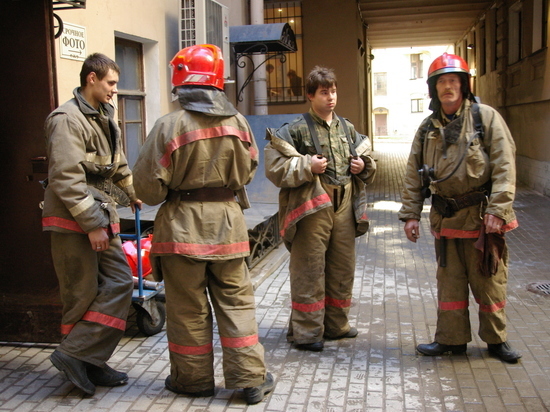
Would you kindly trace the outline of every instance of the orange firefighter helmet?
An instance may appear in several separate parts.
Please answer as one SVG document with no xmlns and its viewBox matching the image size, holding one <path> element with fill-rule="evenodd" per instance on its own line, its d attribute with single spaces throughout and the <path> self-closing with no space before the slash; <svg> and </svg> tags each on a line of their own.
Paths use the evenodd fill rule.
<svg viewBox="0 0 550 412">
<path fill-rule="evenodd" d="M 457 55 L 446 53 L 444 53 L 432 62 L 428 70 L 428 77 L 427 82 L 428 84 L 430 97 L 438 101 L 436 87 L 436 82 L 440 75 L 451 73 L 454 73 L 459 75 L 461 79 L 461 90 L 464 98 L 474 101 L 474 97 L 471 91 L 470 82 L 470 74 L 467 62 L 461 57 Z"/>
<path fill-rule="evenodd" d="M 224 91 L 224 61 L 220 48 L 214 45 L 208 44 L 202 44 L 188 47 L 181 50 L 176 54 L 170 63 L 172 70 L 172 87 L 191 85 L 212 86 Z"/>
<path fill-rule="evenodd" d="M 457 55 L 444 53 L 435 59 L 431 64 L 428 71 L 428 80 L 433 77 L 441 74 L 450 73 L 465 73 L 469 76 L 469 70 L 468 65 L 464 59 Z"/>
</svg>

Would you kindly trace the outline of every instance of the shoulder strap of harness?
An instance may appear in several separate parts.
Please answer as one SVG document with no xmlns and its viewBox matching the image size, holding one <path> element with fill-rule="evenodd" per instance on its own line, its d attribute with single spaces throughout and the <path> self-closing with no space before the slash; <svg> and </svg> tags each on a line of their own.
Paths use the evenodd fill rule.
<svg viewBox="0 0 550 412">
<path fill-rule="evenodd" d="M 351 153 L 353 157 L 357 157 L 357 152 L 356 152 L 354 144 L 351 139 L 348 126 L 347 125 L 346 121 L 343 117 L 339 116 L 338 117 L 343 127 L 348 143 L 350 150 Z"/>
<path fill-rule="evenodd" d="M 484 139 L 484 133 L 483 129 L 481 116 L 480 112 L 480 108 L 478 103 L 472 103 L 471 108 L 472 113 L 474 122 L 474 128 L 478 133 L 479 138 L 482 140 Z"/>
<path fill-rule="evenodd" d="M 471 111 L 473 118 L 474 124 L 474 128 L 477 132 L 480 139 L 483 140 L 484 138 L 484 134 L 479 104 L 475 102 L 471 104 Z M 431 119 L 436 115 L 434 113 L 424 121 L 419 128 L 422 131 L 420 139 L 423 144 L 427 131 L 431 130 L 432 124 Z"/>
<path fill-rule="evenodd" d="M 317 132 L 313 123 L 313 119 L 309 113 L 303 113 L 303 116 L 306 121 L 315 147 L 315 149 L 318 155 L 322 155 L 322 151 L 319 140 Z"/>
</svg>

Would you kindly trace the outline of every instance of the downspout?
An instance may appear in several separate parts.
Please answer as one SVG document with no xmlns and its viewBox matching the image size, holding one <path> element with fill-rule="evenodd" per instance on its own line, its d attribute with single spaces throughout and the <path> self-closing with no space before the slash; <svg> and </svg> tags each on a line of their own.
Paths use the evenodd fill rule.
<svg viewBox="0 0 550 412">
<path fill-rule="evenodd" d="M 254 55 L 252 57 L 254 65 L 257 69 L 254 74 L 253 78 L 254 90 L 254 115 L 268 115 L 267 96 L 267 85 L 265 65 L 263 63 L 265 60 L 265 55 Z M 251 0 L 250 5 L 251 23 L 252 25 L 264 23 L 264 0 Z"/>
</svg>

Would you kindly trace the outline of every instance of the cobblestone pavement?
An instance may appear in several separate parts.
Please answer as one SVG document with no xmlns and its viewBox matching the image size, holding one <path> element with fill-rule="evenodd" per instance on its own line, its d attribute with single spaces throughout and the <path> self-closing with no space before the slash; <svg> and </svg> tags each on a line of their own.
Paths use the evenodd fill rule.
<svg viewBox="0 0 550 412">
<path fill-rule="evenodd" d="M 255 276 L 258 321 L 261 341 L 265 347 L 267 363 L 276 380 L 274 392 L 258 405 L 247 406 L 240 391 L 224 390 L 219 339 L 215 341 L 217 391 L 215 397 L 194 399 L 176 395 L 164 389 L 164 380 L 169 372 L 169 361 L 165 331 L 150 337 L 141 336 L 133 321 L 110 362 L 111 366 L 127 372 L 131 379 L 125 387 L 99 388 L 93 397 L 85 397 L 53 367 L 48 358 L 55 348 L 53 344 L 0 344 L 0 411 L 275 411 L 390 411 L 546 411 L 550 406 L 550 298 L 542 292 L 550 279 L 548 245 L 550 229 L 550 199 L 530 190 L 519 189 L 516 204 L 520 227 L 508 235 L 511 254 L 508 313 L 509 341 L 524 354 L 520 363 L 510 365 L 489 357 L 485 345 L 475 333 L 465 355 L 425 357 L 415 353 L 415 345 L 432 341 L 435 330 L 436 309 L 435 256 L 426 218 L 422 220 L 421 237 L 417 245 L 407 241 L 397 218 L 402 180 L 409 143 L 377 141 L 375 146 L 379 169 L 377 179 L 371 188 L 371 232 L 357 240 L 357 264 L 351 320 L 360 332 L 356 339 L 326 342 L 324 352 L 316 353 L 295 350 L 286 341 L 285 336 L 290 307 L 287 253 L 278 250 L 283 262 L 268 276 Z M 472 298 L 470 308 L 473 331 L 477 330 L 477 306 Z"/>
</svg>

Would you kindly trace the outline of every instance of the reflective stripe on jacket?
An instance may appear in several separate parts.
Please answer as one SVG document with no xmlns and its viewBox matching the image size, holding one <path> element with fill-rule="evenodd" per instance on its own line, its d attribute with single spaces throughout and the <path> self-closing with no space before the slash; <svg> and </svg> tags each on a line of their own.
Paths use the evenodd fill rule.
<svg viewBox="0 0 550 412">
<path fill-rule="evenodd" d="M 311 157 L 315 155 L 314 147 L 304 117 L 300 116 L 295 120 L 274 132 L 268 128 L 267 139 L 271 141 L 266 146 L 264 151 L 265 173 L 269 180 L 281 189 L 279 196 L 279 221 L 281 233 L 288 249 L 296 232 L 296 223 L 304 217 L 324 208 L 333 206 L 329 197 L 322 186 L 319 175 L 311 173 Z M 370 183 L 374 178 L 376 167 L 374 160 L 370 156 L 370 143 L 368 139 L 359 140 L 358 136 L 350 122 L 349 128 L 354 136 L 357 154 L 362 158 L 365 164 L 365 170 L 354 179 L 352 200 L 357 223 L 367 221 L 366 211 L 367 201 L 364 191 L 360 186 Z M 342 140 L 346 142 L 344 146 L 350 151 L 342 127 Z M 320 118 L 310 111 L 314 120 L 318 123 Z M 342 169 L 340 164 L 335 169 Z M 321 143 L 324 138 L 320 135 Z M 349 182 L 349 175 L 345 177 Z M 334 183 L 332 179 L 328 181 Z"/>
<path fill-rule="evenodd" d="M 216 202 L 180 201 L 178 196 L 168 196 L 169 192 L 191 190 L 206 187 L 224 187 L 235 191 L 240 201 L 247 202 L 244 186 L 252 180 L 258 164 L 258 150 L 249 124 L 241 114 L 230 116 L 212 116 L 195 111 L 179 110 L 158 119 L 141 150 L 134 169 L 135 188 L 138 195 L 146 204 L 155 205 L 164 202 L 157 213 L 154 226 L 154 233 L 151 256 L 156 257 L 167 254 L 178 254 L 202 260 L 224 260 L 250 255 L 248 231 L 240 204 L 236 202 Z M 155 267 L 154 272 L 159 273 L 160 267 Z"/>
<path fill-rule="evenodd" d="M 42 224 L 45 231 L 88 233 L 98 228 L 110 228 L 114 234 L 119 232 L 119 220 L 114 200 L 107 194 L 88 185 L 86 179 L 88 173 L 112 179 L 132 200 L 136 200 L 132 182 L 132 175 L 123 152 L 120 131 L 112 117 L 114 110 L 109 104 L 102 104 L 100 113 L 87 103 L 77 88 L 73 91 L 75 97 L 52 112 L 45 121 L 45 128 L 47 157 L 49 162 L 48 171 L 48 184 L 46 188 Z"/>
</svg>

